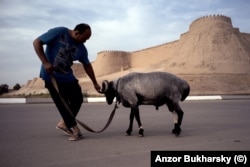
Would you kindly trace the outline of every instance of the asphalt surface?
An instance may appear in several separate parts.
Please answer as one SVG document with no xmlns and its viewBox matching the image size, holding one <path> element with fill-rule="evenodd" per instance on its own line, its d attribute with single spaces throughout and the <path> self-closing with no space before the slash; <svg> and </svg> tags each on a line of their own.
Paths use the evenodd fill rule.
<svg viewBox="0 0 250 167">
<path fill-rule="evenodd" d="M 136 122 L 134 122 L 134 130 L 132 136 L 125 136 L 125 131 L 127 130 L 129 122 L 129 109 L 120 106 L 115 115 L 113 121 L 110 126 L 105 132 L 98 134 L 90 133 L 82 128 L 84 139 L 76 142 L 68 141 L 68 137 L 56 129 L 55 127 L 60 117 L 53 103 L 33 104 L 0 104 L 0 125 L 1 129 L 0 138 L 0 167 L 64 167 L 79 167 L 83 166 L 88 167 L 101 167 L 105 166 L 110 167 L 150 167 L 150 152 L 154 150 L 162 150 L 166 151 L 173 150 L 250 150 L 250 100 L 221 100 L 213 101 L 187 101 L 180 104 L 185 113 L 183 122 L 181 135 L 176 137 L 170 133 L 173 127 L 173 121 L 172 116 L 165 106 L 160 107 L 157 112 L 153 106 L 141 106 L 141 117 L 144 129 L 145 137 L 137 137 L 138 130 Z M 98 130 L 102 128 L 106 122 L 113 107 L 109 106 L 104 103 L 84 103 L 78 116 L 79 119 L 87 124 L 94 129 Z"/>
</svg>

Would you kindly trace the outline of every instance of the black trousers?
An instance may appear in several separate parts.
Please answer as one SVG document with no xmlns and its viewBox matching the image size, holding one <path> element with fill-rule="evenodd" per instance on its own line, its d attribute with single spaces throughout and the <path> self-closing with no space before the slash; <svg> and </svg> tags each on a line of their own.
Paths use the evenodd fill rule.
<svg viewBox="0 0 250 167">
<path fill-rule="evenodd" d="M 78 81 L 73 81 L 75 82 L 65 83 L 57 83 L 59 91 L 61 95 L 68 104 L 71 109 L 72 112 L 74 116 L 73 118 L 71 115 L 64 106 L 64 105 L 60 98 L 58 93 L 54 87 L 51 82 L 45 82 L 45 86 L 48 90 L 54 102 L 64 121 L 67 127 L 70 128 L 74 127 L 77 123 L 76 124 L 75 118 L 77 115 L 80 109 L 83 102 L 83 97 L 80 85 L 79 86 Z"/>
</svg>

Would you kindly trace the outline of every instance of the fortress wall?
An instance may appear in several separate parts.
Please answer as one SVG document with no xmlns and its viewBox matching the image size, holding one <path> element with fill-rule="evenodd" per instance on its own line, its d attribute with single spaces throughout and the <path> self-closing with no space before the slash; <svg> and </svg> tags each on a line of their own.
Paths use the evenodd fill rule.
<svg viewBox="0 0 250 167">
<path fill-rule="evenodd" d="M 87 75 L 83 67 L 82 63 L 74 63 L 72 67 L 73 72 L 76 77 L 79 78 L 86 77 Z"/>
<path fill-rule="evenodd" d="M 97 76 L 102 76 L 125 70 L 131 68 L 142 67 L 146 67 L 154 65 L 161 65 L 168 71 L 176 73 L 241 73 L 241 72 L 245 73 L 249 70 L 246 68 L 239 68 L 248 64 L 249 64 L 248 50 L 249 46 L 243 47 L 246 45 L 246 41 L 250 41 L 250 35 L 240 33 L 239 29 L 232 26 L 231 18 L 223 15 L 209 15 L 197 19 L 190 24 L 188 32 L 181 34 L 180 39 L 175 41 L 144 49 L 136 51 L 130 53 L 121 51 L 106 51 L 98 53 L 98 57 L 94 64 L 94 68 Z M 238 36 L 244 36 L 244 41 L 240 40 Z M 236 69 L 230 68 L 235 65 Z M 237 53 L 241 53 L 236 57 Z M 100 66 L 105 67 L 105 71 L 102 67 Z"/>
<path fill-rule="evenodd" d="M 44 81 L 40 78 L 36 78 L 35 83 L 34 81 L 33 87 L 40 88 L 44 88 L 45 86 L 45 85 Z"/>
<path fill-rule="evenodd" d="M 249 46 L 246 42 L 241 39 L 241 34 L 238 28 L 233 28 L 232 26 L 231 19 L 228 17 L 220 15 L 212 15 L 208 16 L 202 17 L 196 20 L 191 24 L 188 32 L 182 35 L 179 43 L 179 47 L 176 51 L 174 57 L 179 57 L 180 61 L 175 63 L 176 68 L 182 68 L 188 70 L 183 70 L 184 73 L 194 73 L 198 74 L 207 73 L 229 73 L 234 74 L 241 73 L 245 74 L 250 72 L 249 59 Z"/>
<path fill-rule="evenodd" d="M 189 30 L 181 35 L 179 40 L 132 52 L 118 51 L 105 51 L 97 53 L 97 59 L 92 64 L 97 78 L 98 77 L 106 76 L 115 78 L 117 73 L 127 70 L 126 73 L 130 72 L 131 67 L 131 71 L 136 70 L 146 71 L 161 70 L 185 76 L 202 76 L 207 74 L 213 76 L 227 75 L 229 80 L 238 83 L 239 80 L 231 79 L 231 76 L 250 74 L 250 49 L 249 45 L 250 41 L 250 33 L 241 33 L 239 29 L 232 26 L 231 18 L 221 15 L 211 15 L 199 18 L 192 22 L 189 27 Z M 35 78 L 33 80 L 29 80 L 25 86 L 20 89 L 17 93 L 22 94 L 27 94 L 31 93 L 35 94 L 41 92 L 46 92 L 45 88 L 41 89 L 43 80 Z M 86 85 L 85 79 L 87 75 L 84 71 L 82 64 L 74 64 L 72 68 L 77 78 L 81 78 L 85 88 L 89 89 L 93 88 L 92 84 Z M 250 84 L 243 78 L 241 83 L 246 85 Z M 212 85 L 212 88 L 222 84 L 220 82 Z"/>
<path fill-rule="evenodd" d="M 177 42 L 179 41 L 175 41 L 171 42 L 160 45 L 145 49 L 133 52 L 132 52 L 130 61 L 131 65 L 131 67 L 135 68 L 136 67 L 140 67 L 147 66 L 161 62 L 166 60 L 173 55 L 173 53 L 176 48 Z"/>
<path fill-rule="evenodd" d="M 129 63 L 130 56 L 130 52 L 120 51 L 103 51 L 98 53 L 97 58 L 94 64 L 93 63 L 93 67 L 95 71 L 96 76 L 98 77 L 111 74 L 117 72 L 123 71 L 129 69 L 130 67 L 130 61 Z"/>
<path fill-rule="evenodd" d="M 28 87 L 28 88 L 32 88 L 34 85 L 37 79 L 38 78 L 33 78 L 33 79 L 30 83 Z"/>
<path fill-rule="evenodd" d="M 31 85 L 32 81 L 33 80 L 28 80 L 25 86 L 25 87 L 29 87 Z"/>
<path fill-rule="evenodd" d="M 248 42 L 249 44 L 250 42 L 250 33 L 241 33 L 241 35 L 243 39 L 244 40 Z"/>
<path fill-rule="evenodd" d="M 211 15 L 207 16 L 204 16 L 200 18 L 197 19 L 190 24 L 189 28 L 189 32 L 195 32 L 196 30 L 200 31 L 202 29 L 204 31 L 211 30 L 209 31 L 214 31 L 213 27 L 219 27 L 223 26 L 228 28 L 226 29 L 230 29 L 234 28 L 232 26 L 231 18 L 226 16 L 220 15 Z"/>
</svg>

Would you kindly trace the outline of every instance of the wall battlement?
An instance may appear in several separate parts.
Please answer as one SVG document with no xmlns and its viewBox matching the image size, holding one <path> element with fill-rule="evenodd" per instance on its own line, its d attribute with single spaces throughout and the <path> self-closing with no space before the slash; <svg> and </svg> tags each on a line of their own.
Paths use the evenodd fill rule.
<svg viewBox="0 0 250 167">
<path fill-rule="evenodd" d="M 220 21 L 230 24 L 232 26 L 231 18 L 223 15 L 217 14 L 219 15 L 215 15 L 215 14 L 213 15 L 209 15 L 201 17 L 195 20 L 190 24 L 189 29 L 191 30 L 197 28 L 195 27 L 199 27 L 200 24 L 205 25 L 207 21 L 207 23 L 208 23 L 212 21 L 213 22 Z"/>
<path fill-rule="evenodd" d="M 223 15 L 217 14 L 218 15 L 215 14 L 213 15 L 211 15 L 203 16 L 193 21 L 190 25 L 194 24 L 200 21 L 204 21 L 214 19 L 215 20 L 219 20 L 227 22 L 229 22 L 231 25 L 232 21 L 231 23 L 231 18 Z"/>
<path fill-rule="evenodd" d="M 106 54 L 104 53 L 111 54 L 130 54 L 130 52 L 126 51 L 112 50 L 106 50 L 96 53 L 99 54 Z"/>
</svg>

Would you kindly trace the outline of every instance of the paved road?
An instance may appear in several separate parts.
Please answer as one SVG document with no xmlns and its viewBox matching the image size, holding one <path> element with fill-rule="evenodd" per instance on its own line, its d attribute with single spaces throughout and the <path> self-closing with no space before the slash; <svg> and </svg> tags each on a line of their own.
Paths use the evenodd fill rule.
<svg viewBox="0 0 250 167">
<path fill-rule="evenodd" d="M 68 137 L 56 130 L 55 126 L 60 117 L 53 104 L 16 104 L 0 105 L 0 125 L 1 129 L 0 138 L 0 167 L 64 167 L 74 167 L 85 166 L 90 167 L 94 166 L 123 167 L 129 166 L 146 167 L 150 166 L 150 151 L 155 150 L 250 150 L 250 100 L 223 100 L 219 101 L 188 101 L 180 104 L 185 112 L 181 136 L 176 137 L 171 134 L 171 130 L 173 127 L 172 113 L 166 112 L 168 108 L 162 107 L 157 111 L 151 106 L 141 106 L 141 117 L 145 131 L 145 137 L 141 138 L 136 135 L 138 130 L 136 125 L 133 136 L 128 137 L 124 135 L 128 125 L 129 110 L 122 107 L 119 108 L 110 127 L 104 132 L 100 134 L 95 134 L 82 130 L 85 137 L 83 140 L 75 142 L 67 141 Z M 114 106 L 109 106 L 103 103 L 84 103 L 80 112 L 78 118 L 83 121 L 96 130 L 101 129 L 107 120 L 110 112 Z"/>
</svg>

